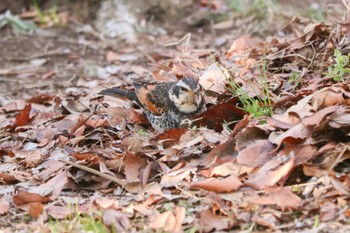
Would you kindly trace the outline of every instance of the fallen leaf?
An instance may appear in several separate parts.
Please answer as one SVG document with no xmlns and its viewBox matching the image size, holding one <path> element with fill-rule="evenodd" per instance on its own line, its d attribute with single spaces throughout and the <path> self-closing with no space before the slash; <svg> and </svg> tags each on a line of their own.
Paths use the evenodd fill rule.
<svg viewBox="0 0 350 233">
<path fill-rule="evenodd" d="M 219 93 L 222 93 L 226 91 L 225 87 L 225 83 L 228 76 L 229 75 L 225 76 L 225 71 L 227 74 L 227 69 L 226 71 L 224 67 L 220 67 L 217 63 L 213 63 L 204 71 L 199 80 L 199 84 L 206 90 L 208 90 Z"/>
<path fill-rule="evenodd" d="M 189 129 L 185 128 L 177 128 L 175 129 L 171 129 L 166 131 L 162 133 L 157 135 L 155 139 L 157 141 L 159 141 L 167 139 L 176 141 L 180 141 L 179 140 L 184 133 Z"/>
<path fill-rule="evenodd" d="M 172 211 L 166 211 L 154 217 L 151 221 L 149 225 L 150 228 L 155 229 L 162 229 L 163 231 L 172 232 L 176 227 L 176 220 L 174 215 Z"/>
<path fill-rule="evenodd" d="M 279 160 L 271 160 L 261 167 L 256 173 L 250 174 L 248 179 L 249 180 L 245 181 L 245 184 L 252 187 L 256 189 L 262 189 L 276 185 L 280 180 L 288 175 L 292 170 L 294 165 L 294 161 L 290 160 L 283 164 L 283 161 Z"/>
<path fill-rule="evenodd" d="M 32 202 L 34 203 L 30 203 L 29 208 L 29 212 L 30 216 L 34 218 L 38 218 L 43 212 L 44 208 L 44 205 L 40 202 Z"/>
<path fill-rule="evenodd" d="M 241 120 L 245 114 L 247 114 L 245 111 L 235 106 L 238 100 L 238 98 L 233 98 L 227 102 L 222 103 L 211 106 L 209 109 L 204 112 L 200 114 L 195 116 L 193 124 L 197 126 L 198 127 L 206 127 L 210 129 L 212 129 L 218 132 L 222 131 L 223 127 L 223 123 L 228 122 L 235 122 Z M 235 124 L 231 124 L 232 127 Z"/>
<path fill-rule="evenodd" d="M 38 194 L 26 192 L 27 191 L 18 191 L 16 195 L 13 196 L 13 200 L 16 205 L 22 205 L 35 202 L 39 202 L 44 203 L 50 201 L 50 199 L 46 197 L 44 197 Z"/>
<path fill-rule="evenodd" d="M 0 184 L 4 184 L 8 185 L 17 183 L 18 181 L 13 175 L 5 173 L 1 173 L 0 171 Z"/>
<path fill-rule="evenodd" d="M 303 124 L 299 123 L 288 130 L 278 135 L 277 137 L 273 138 L 272 138 L 270 134 L 269 140 L 273 143 L 279 146 L 283 143 L 283 141 L 288 139 L 299 140 L 297 139 L 301 140 L 305 139 L 311 136 L 314 130 L 314 127 L 310 126 L 304 126 Z"/>
<path fill-rule="evenodd" d="M 130 152 L 126 152 L 124 161 L 125 165 L 124 169 L 125 171 L 126 180 L 130 182 L 138 181 L 140 180 L 140 176 L 141 168 L 143 168 L 146 164 L 146 160 L 143 158 L 139 156 L 137 156 Z"/>
<path fill-rule="evenodd" d="M 302 199 L 298 196 L 294 194 L 291 190 L 283 187 L 271 187 L 265 189 L 266 195 L 261 197 L 254 198 L 254 203 L 261 205 L 276 205 L 282 209 L 282 211 L 290 210 L 291 209 L 298 209 L 302 204 Z"/>
<path fill-rule="evenodd" d="M 274 152 L 275 148 L 275 146 L 267 140 L 256 140 L 255 142 L 251 144 L 243 150 L 239 151 L 237 158 L 237 162 L 242 165 L 244 165 L 250 167 L 259 167 L 266 163 L 268 161 L 274 156 L 276 152 Z"/>
<path fill-rule="evenodd" d="M 338 106 L 329 106 L 322 109 L 323 110 L 318 111 L 314 114 L 310 116 L 306 117 L 302 119 L 302 124 L 306 126 L 319 126 L 319 125 L 324 119 L 327 115 L 329 115 L 334 112 L 338 109 Z"/>
<path fill-rule="evenodd" d="M 85 152 L 83 153 L 74 153 L 72 154 L 75 159 L 80 160 L 86 160 L 92 163 L 98 163 L 100 160 L 97 154 L 90 152 Z"/>
<path fill-rule="evenodd" d="M 197 170 L 196 168 L 184 168 L 177 170 L 163 175 L 163 176 L 161 179 L 160 183 L 162 187 L 172 187 L 178 185 L 181 181 L 189 176 L 191 172 L 193 172 Z"/>
<path fill-rule="evenodd" d="M 217 231 L 221 231 L 226 229 L 230 229 L 230 228 L 233 224 L 233 220 L 230 218 L 222 216 L 218 216 L 214 214 L 208 209 L 201 211 L 199 216 L 200 230 L 201 228 L 203 232 L 211 232 L 214 228 L 216 232 Z"/>
<path fill-rule="evenodd" d="M 329 201 L 325 201 L 327 202 L 321 204 L 320 213 L 320 217 L 321 221 L 329 221 L 335 218 L 338 214 L 337 206 L 333 203 Z"/>
<path fill-rule="evenodd" d="M 103 223 L 108 226 L 113 226 L 117 233 L 118 232 L 128 232 L 130 225 L 129 219 L 127 215 L 118 210 L 112 209 L 113 208 L 108 208 L 103 211 L 102 216 Z"/>
<path fill-rule="evenodd" d="M 46 188 L 50 188 L 48 189 L 52 190 L 50 198 L 51 200 L 55 200 L 56 199 L 61 195 L 61 191 L 65 188 L 68 183 L 68 173 L 67 171 L 63 171 L 61 172 L 45 183 L 42 184 L 38 187 Z"/>
<path fill-rule="evenodd" d="M 30 123 L 31 120 L 30 115 L 31 108 L 31 104 L 27 104 L 20 112 L 16 117 L 16 121 L 15 121 L 17 126 L 24 126 Z"/>
<path fill-rule="evenodd" d="M 223 179 L 217 178 L 211 178 L 207 180 L 196 182 L 192 184 L 191 184 L 190 188 L 193 189 L 198 189 L 198 188 L 210 191 L 219 192 L 219 193 L 226 192 L 232 192 L 239 189 L 242 185 L 242 183 L 239 179 L 235 174 L 233 174 L 228 177 Z"/>
<path fill-rule="evenodd" d="M 0 198 L 0 215 L 2 215 L 8 213 L 8 212 L 10 208 L 10 203 L 5 200 L 1 195 Z"/>
</svg>

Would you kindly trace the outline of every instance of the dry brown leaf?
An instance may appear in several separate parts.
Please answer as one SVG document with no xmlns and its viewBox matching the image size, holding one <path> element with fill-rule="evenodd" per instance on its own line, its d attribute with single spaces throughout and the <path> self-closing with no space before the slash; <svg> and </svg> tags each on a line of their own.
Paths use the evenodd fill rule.
<svg viewBox="0 0 350 233">
<path fill-rule="evenodd" d="M 42 154 L 41 150 L 17 150 L 13 152 L 16 158 L 21 159 L 23 159 L 26 164 L 26 166 L 30 167 L 34 167 L 39 163 L 42 158 L 43 154 Z"/>
<path fill-rule="evenodd" d="M 227 74 L 227 72 L 224 68 L 219 66 L 215 63 L 213 63 L 205 70 L 199 80 L 200 85 L 207 91 L 208 90 L 218 93 L 223 93 L 226 91 L 225 86 L 226 80 L 228 76 L 229 78 L 228 73 L 225 77 L 225 71 Z"/>
<path fill-rule="evenodd" d="M 179 128 L 175 129 L 171 129 L 164 132 L 156 136 L 155 140 L 158 141 L 167 139 L 176 141 L 180 141 L 179 140 L 183 134 L 187 132 L 188 129 L 186 128 Z"/>
<path fill-rule="evenodd" d="M 0 199 L 0 215 L 2 215 L 8 213 L 8 212 L 10 208 L 10 203 L 8 202 L 1 196 Z"/>
<path fill-rule="evenodd" d="M 314 95 L 313 96 L 311 100 L 312 104 L 312 106 L 318 107 L 322 107 L 323 108 L 339 104 L 342 104 L 344 101 L 343 93 L 339 92 L 337 93 L 332 90 L 328 89 L 318 92 Z"/>
<path fill-rule="evenodd" d="M 166 211 L 154 217 L 151 221 L 149 225 L 150 228 L 155 229 L 160 229 L 164 231 L 172 232 L 176 227 L 176 219 L 172 211 Z"/>
<path fill-rule="evenodd" d="M 68 183 L 68 173 L 67 171 L 63 171 L 61 172 L 45 183 L 42 184 L 38 187 L 42 187 L 49 188 L 52 190 L 51 194 L 50 199 L 53 200 L 57 199 L 61 194 L 62 190 L 65 188 Z"/>
<path fill-rule="evenodd" d="M 7 184 L 5 185 L 15 184 L 17 182 L 16 178 L 12 175 L 11 174 L 3 173 L 0 172 L 0 184 Z"/>
<path fill-rule="evenodd" d="M 161 181 L 160 183 L 162 187 L 170 187 L 178 185 L 181 181 L 189 176 L 191 172 L 193 172 L 197 170 L 197 168 L 181 168 L 181 169 L 165 174 L 162 176 Z"/>
<path fill-rule="evenodd" d="M 294 166 L 294 160 L 290 160 L 287 162 L 283 164 L 283 161 L 279 160 L 271 160 L 259 169 L 256 173 L 250 174 L 248 180 L 244 183 L 247 185 L 252 187 L 256 189 L 262 189 L 276 185 L 280 180 L 288 175 L 292 170 Z"/>
<path fill-rule="evenodd" d="M 140 180 L 140 176 L 141 168 L 145 166 L 146 165 L 146 161 L 145 159 L 140 157 L 141 156 L 137 156 L 130 152 L 126 152 L 125 157 L 124 163 L 125 163 L 124 171 L 126 178 L 127 181 L 131 182 L 138 181 Z"/>
<path fill-rule="evenodd" d="M 328 115 L 332 114 L 334 112 L 338 109 L 338 106 L 329 106 L 322 109 L 323 110 L 318 111 L 314 114 L 310 116 L 306 117 L 302 119 L 302 124 L 306 126 L 319 126 L 322 121 L 323 123 L 324 118 Z"/>
<path fill-rule="evenodd" d="M 119 232 L 128 232 L 130 225 L 129 219 L 127 215 L 118 210 L 112 209 L 113 208 L 108 208 L 103 211 L 102 216 L 103 223 L 108 226 L 113 226 L 116 231 Z"/>
<path fill-rule="evenodd" d="M 327 202 L 321 204 L 320 213 L 320 217 L 321 221 L 329 221 L 335 218 L 338 214 L 337 206 L 332 202 L 328 201 L 325 201 Z"/>
<path fill-rule="evenodd" d="M 205 232 L 210 232 L 215 229 L 217 231 L 221 231 L 226 229 L 230 229 L 230 228 L 233 224 L 233 220 L 227 217 L 222 216 L 218 216 L 214 214 L 208 209 L 207 209 L 200 212 L 199 221 L 200 225 L 200 229 Z"/>
<path fill-rule="evenodd" d="M 31 120 L 30 115 L 31 108 L 31 104 L 27 104 L 20 112 L 16 117 L 16 125 L 19 126 L 24 126 L 30 123 Z"/>
<path fill-rule="evenodd" d="M 50 201 L 50 199 L 46 197 L 44 197 L 38 194 L 26 192 L 27 191 L 18 191 L 18 193 L 17 194 L 13 196 L 13 200 L 16 205 L 22 205 L 35 202 L 39 202 L 44 203 Z"/>
<path fill-rule="evenodd" d="M 314 127 L 309 126 L 304 126 L 303 124 L 299 123 L 288 130 L 280 134 L 275 138 L 271 138 L 270 136 L 269 140 L 273 143 L 279 146 L 287 139 L 290 139 L 294 141 L 301 140 L 299 139 L 303 140 L 310 137 L 312 134 L 314 130 Z"/>
<path fill-rule="evenodd" d="M 296 195 L 289 189 L 282 187 L 272 187 L 265 190 L 267 195 L 266 196 L 258 197 L 254 199 L 254 203 L 261 205 L 276 205 L 282 209 L 282 211 L 284 211 L 292 209 L 297 209 L 302 206 L 302 202 L 301 198 Z"/>
<path fill-rule="evenodd" d="M 261 166 L 271 159 L 275 154 L 275 146 L 267 140 L 256 140 L 255 142 L 251 144 L 247 147 L 239 152 L 237 158 L 237 162 L 242 165 L 244 165 L 250 167 L 259 167 Z"/>
<path fill-rule="evenodd" d="M 32 202 L 34 203 L 30 203 L 29 208 L 29 212 L 30 216 L 34 218 L 38 218 L 43 212 L 44 208 L 44 205 L 40 202 Z"/>
<path fill-rule="evenodd" d="M 6 104 L 0 108 L 0 111 L 8 112 L 12 112 L 22 110 L 26 107 L 27 103 L 26 101 L 22 100 L 17 100 L 12 102 L 11 102 L 7 104 Z"/>
<path fill-rule="evenodd" d="M 232 192 L 239 189 L 242 185 L 242 183 L 239 179 L 235 174 L 232 174 L 228 177 L 223 179 L 217 178 L 211 178 L 203 181 L 199 181 L 192 184 L 191 184 L 190 188 L 193 189 L 198 189 L 198 188 L 210 191 L 222 193 L 225 192 Z"/>
<path fill-rule="evenodd" d="M 226 58 L 231 58 L 234 56 L 240 56 L 246 52 L 252 50 L 252 48 L 256 48 L 257 44 L 258 44 L 256 40 L 248 35 L 243 35 L 239 37 L 238 37 L 233 43 L 230 48 L 226 53 Z"/>
<path fill-rule="evenodd" d="M 99 157 L 95 153 L 89 152 L 86 152 L 82 153 L 73 153 L 72 155 L 75 159 L 80 160 L 86 160 L 92 163 L 98 163 L 100 161 Z"/>
</svg>

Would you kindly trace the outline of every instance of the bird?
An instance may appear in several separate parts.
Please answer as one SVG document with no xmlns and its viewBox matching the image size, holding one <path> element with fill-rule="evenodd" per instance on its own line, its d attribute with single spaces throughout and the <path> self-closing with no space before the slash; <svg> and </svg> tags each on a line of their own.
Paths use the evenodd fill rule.
<svg viewBox="0 0 350 233">
<path fill-rule="evenodd" d="M 99 94 L 102 95 L 108 95 L 116 97 L 124 97 L 135 102 L 138 106 L 142 108 L 145 115 L 154 129 L 158 132 L 163 132 L 170 129 L 177 128 L 181 128 L 183 121 L 196 115 L 203 113 L 206 109 L 206 103 L 202 93 L 202 88 L 196 79 L 189 77 L 184 77 L 178 81 L 158 83 L 133 83 L 135 90 L 126 90 L 115 87 L 102 90 Z"/>
</svg>

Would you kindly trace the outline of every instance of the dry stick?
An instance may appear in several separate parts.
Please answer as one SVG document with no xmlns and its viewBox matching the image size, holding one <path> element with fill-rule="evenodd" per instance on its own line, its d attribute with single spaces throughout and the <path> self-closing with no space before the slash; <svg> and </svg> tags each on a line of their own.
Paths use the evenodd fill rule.
<svg viewBox="0 0 350 233">
<path fill-rule="evenodd" d="M 348 146 L 344 146 L 341 152 L 340 152 L 335 160 L 331 166 L 329 167 L 328 172 L 329 172 L 337 165 L 341 158 L 348 149 Z"/>
<path fill-rule="evenodd" d="M 101 172 L 83 165 L 78 164 L 68 160 L 59 160 L 61 161 L 72 166 L 80 169 L 91 173 L 97 175 L 106 179 L 114 182 L 124 187 L 126 183 L 124 180 L 118 179 L 118 178 Z"/>
</svg>

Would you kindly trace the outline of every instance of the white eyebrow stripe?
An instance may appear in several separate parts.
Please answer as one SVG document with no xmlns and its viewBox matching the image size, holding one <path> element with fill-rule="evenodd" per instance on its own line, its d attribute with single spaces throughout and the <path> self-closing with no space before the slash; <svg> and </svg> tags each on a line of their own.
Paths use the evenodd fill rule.
<svg viewBox="0 0 350 233">
<path fill-rule="evenodd" d="M 179 81 L 176 85 L 180 87 L 183 87 L 189 90 L 191 89 L 190 86 L 182 81 Z"/>
</svg>

